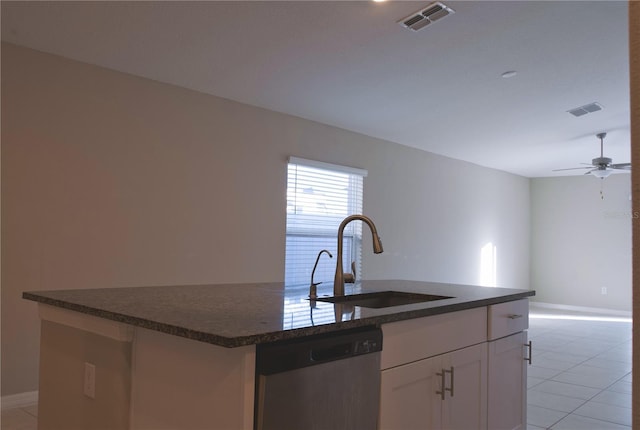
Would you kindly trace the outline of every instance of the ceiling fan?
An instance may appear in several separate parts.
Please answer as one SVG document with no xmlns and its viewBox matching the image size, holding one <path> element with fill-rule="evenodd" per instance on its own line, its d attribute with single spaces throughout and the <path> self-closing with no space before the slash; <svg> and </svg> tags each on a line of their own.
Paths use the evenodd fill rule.
<svg viewBox="0 0 640 430">
<path fill-rule="evenodd" d="M 605 132 L 597 133 L 596 137 L 600 139 L 600 149 L 601 147 L 600 157 L 592 159 L 592 163 L 586 167 L 582 167 L 563 169 L 556 169 L 552 171 L 561 171 L 583 169 L 591 169 L 584 174 L 591 174 L 599 178 L 603 179 L 607 177 L 615 170 L 624 170 L 631 171 L 631 163 L 626 163 L 612 164 L 612 159 L 603 156 L 603 141 L 606 136 Z M 587 164 L 586 162 L 581 164 Z"/>
</svg>

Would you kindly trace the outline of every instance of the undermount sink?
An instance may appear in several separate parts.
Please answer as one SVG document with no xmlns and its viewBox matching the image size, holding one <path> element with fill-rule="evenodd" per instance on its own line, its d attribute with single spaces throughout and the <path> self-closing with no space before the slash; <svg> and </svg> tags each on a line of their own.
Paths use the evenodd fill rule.
<svg viewBox="0 0 640 430">
<path fill-rule="evenodd" d="M 361 307 L 374 308 L 381 308 L 420 303 L 452 298 L 454 297 L 428 294 L 411 293 L 396 291 L 382 291 L 384 292 L 367 293 L 341 296 L 325 297 L 320 297 L 315 300 L 320 301 L 334 303 L 343 303 Z"/>
</svg>

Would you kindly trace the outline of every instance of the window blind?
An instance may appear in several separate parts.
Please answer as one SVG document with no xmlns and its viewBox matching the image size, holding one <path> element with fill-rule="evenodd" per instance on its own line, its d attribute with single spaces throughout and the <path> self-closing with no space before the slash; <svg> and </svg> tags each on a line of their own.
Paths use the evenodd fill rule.
<svg viewBox="0 0 640 430">
<path fill-rule="evenodd" d="M 338 228 L 341 221 L 349 215 L 362 213 L 363 178 L 368 174 L 365 170 L 291 157 L 288 164 L 285 281 L 285 285 L 309 285 L 313 266 L 319 252 L 325 248 L 335 257 L 331 259 L 326 255 L 322 256 L 315 273 L 314 282 L 333 282 L 336 262 Z M 354 222 L 347 225 L 344 232 L 343 253 L 343 266 L 346 270 L 351 267 L 351 262 L 355 261 L 358 278 L 360 279 L 362 223 Z"/>
</svg>

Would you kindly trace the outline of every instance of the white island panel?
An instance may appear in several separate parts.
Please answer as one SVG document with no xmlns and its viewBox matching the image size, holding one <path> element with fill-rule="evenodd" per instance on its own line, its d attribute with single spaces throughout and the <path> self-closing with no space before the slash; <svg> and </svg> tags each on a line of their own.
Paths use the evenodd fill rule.
<svg viewBox="0 0 640 430">
<path fill-rule="evenodd" d="M 228 348 L 169 335 L 146 329 L 136 328 L 133 355 L 131 427 L 136 430 L 165 430 L 238 429 L 253 430 L 253 418 L 255 383 L 255 346 Z"/>
</svg>

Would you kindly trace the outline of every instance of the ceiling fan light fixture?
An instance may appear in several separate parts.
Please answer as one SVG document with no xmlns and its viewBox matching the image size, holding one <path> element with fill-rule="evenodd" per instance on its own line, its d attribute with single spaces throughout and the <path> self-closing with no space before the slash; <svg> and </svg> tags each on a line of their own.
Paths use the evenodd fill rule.
<svg viewBox="0 0 640 430">
<path fill-rule="evenodd" d="M 608 177 L 612 173 L 611 170 L 605 169 L 597 169 L 590 172 L 590 173 L 596 177 L 603 179 Z"/>
<path fill-rule="evenodd" d="M 591 165 L 594 167 L 583 167 L 559 169 L 555 169 L 552 171 L 564 171 L 568 170 L 591 169 L 584 174 L 589 176 L 589 174 L 602 179 L 607 178 L 615 170 L 631 171 L 631 163 L 624 163 L 612 164 L 612 159 L 608 157 L 604 157 L 604 139 L 608 133 L 602 132 L 595 135 L 600 141 L 600 157 L 593 158 Z"/>
</svg>

